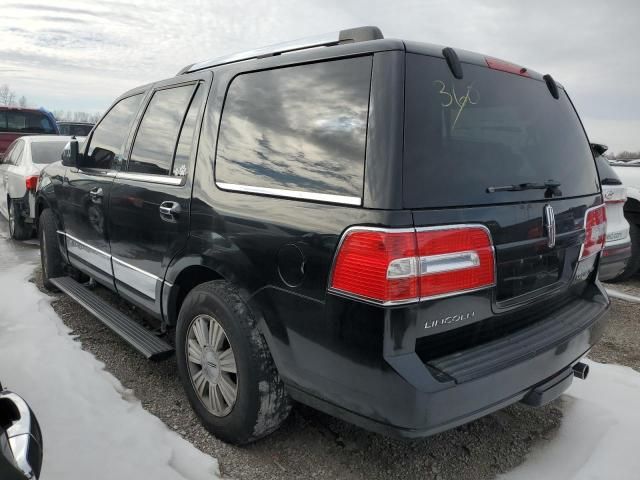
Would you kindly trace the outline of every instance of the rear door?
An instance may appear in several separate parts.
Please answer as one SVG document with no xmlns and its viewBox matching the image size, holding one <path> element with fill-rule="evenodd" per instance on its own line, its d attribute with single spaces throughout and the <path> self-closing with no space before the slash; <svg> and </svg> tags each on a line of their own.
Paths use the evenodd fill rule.
<svg viewBox="0 0 640 480">
<path fill-rule="evenodd" d="M 202 110 L 212 75 L 208 73 L 182 76 L 179 83 L 164 82 L 156 86 L 151 94 L 133 141 L 126 168 L 117 174 L 110 197 L 109 228 L 115 283 L 119 293 L 156 316 L 161 316 L 161 290 L 165 272 L 170 261 L 186 244 L 189 228 L 190 200 L 197 141 Z"/>
<path fill-rule="evenodd" d="M 493 311 L 503 311 L 567 292 L 573 279 L 584 238 L 584 220 L 587 209 L 602 202 L 594 160 L 584 130 L 564 89 L 559 88 L 559 99 L 554 98 L 545 82 L 535 73 L 510 73 L 479 64 L 463 63 L 463 79 L 455 78 L 444 59 L 409 53 L 407 57 L 407 73 L 405 114 L 404 205 L 414 211 L 414 220 L 417 227 L 448 224 L 480 224 L 490 229 L 496 256 L 496 285 L 493 292 Z"/>
<path fill-rule="evenodd" d="M 81 160 L 79 168 L 67 168 L 64 181 L 64 188 L 60 189 L 59 205 L 63 220 L 68 255 L 70 263 L 102 283 L 113 287 L 113 276 L 109 243 L 109 233 L 106 220 L 111 188 L 116 173 L 122 166 L 125 146 L 130 132 L 130 128 L 142 102 L 144 94 L 140 93 L 119 100 L 102 119 L 89 140 Z"/>
</svg>

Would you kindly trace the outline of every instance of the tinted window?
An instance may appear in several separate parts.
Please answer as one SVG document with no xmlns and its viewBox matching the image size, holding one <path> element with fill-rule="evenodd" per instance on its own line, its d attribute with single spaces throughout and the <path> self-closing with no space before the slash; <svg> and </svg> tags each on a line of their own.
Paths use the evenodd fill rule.
<svg viewBox="0 0 640 480">
<path fill-rule="evenodd" d="M 539 184 L 551 179 L 561 183 L 554 195 L 568 197 L 598 192 L 598 180 L 592 153 L 578 118 L 564 90 L 560 88 L 560 99 L 553 98 L 544 82 L 471 64 L 464 64 L 464 79 L 455 80 L 444 59 L 408 54 L 406 67 L 404 193 L 406 207 L 432 207 L 540 200 L 545 199 L 545 189 L 488 193 L 489 186 L 504 186 L 531 182 Z"/>
<path fill-rule="evenodd" d="M 168 175 L 171 170 L 173 157 L 180 128 L 194 88 L 193 84 L 180 87 L 156 91 L 145 112 L 136 137 L 128 167 L 128 171 L 151 174 Z"/>
<path fill-rule="evenodd" d="M 31 142 L 31 159 L 33 163 L 40 164 L 49 164 L 60 160 L 62 151 L 69 140 L 65 140 L 63 141 L 57 141 L 35 142 Z"/>
<path fill-rule="evenodd" d="M 621 180 L 608 161 L 604 156 L 596 156 L 596 164 L 601 183 L 604 185 L 618 185 L 622 184 Z"/>
<path fill-rule="evenodd" d="M 96 128 L 92 136 L 89 147 L 87 159 L 86 157 L 81 166 L 93 168 L 108 169 L 120 168 L 123 158 L 123 148 L 128 135 L 131 124 L 139 108 L 143 95 L 139 94 L 124 99 L 119 102 L 109 111 Z"/>
<path fill-rule="evenodd" d="M 320 63 L 245 74 L 235 78 L 229 87 L 221 121 L 216 162 L 216 181 L 220 184 L 230 184 L 349 196 L 361 198 L 362 192 L 371 67 L 371 57 L 360 58 Z"/>
<path fill-rule="evenodd" d="M 25 111 L 10 111 L 0 111 L 0 131 L 28 133 L 58 134 L 56 127 L 51 119 L 45 113 Z"/>
<path fill-rule="evenodd" d="M 12 149 L 7 162 L 8 163 L 15 166 L 19 165 L 21 160 L 22 154 L 24 150 L 24 141 L 18 141 L 13 149 Z"/>
<path fill-rule="evenodd" d="M 91 131 L 94 125 L 78 124 L 60 124 L 58 126 L 61 135 L 88 136 Z"/>
<path fill-rule="evenodd" d="M 197 121 L 197 117 L 204 93 L 203 87 L 199 87 L 192 101 L 183 124 L 176 149 L 172 170 L 173 176 L 183 176 L 187 174 L 187 169 L 191 152 L 193 138 Z"/>
</svg>

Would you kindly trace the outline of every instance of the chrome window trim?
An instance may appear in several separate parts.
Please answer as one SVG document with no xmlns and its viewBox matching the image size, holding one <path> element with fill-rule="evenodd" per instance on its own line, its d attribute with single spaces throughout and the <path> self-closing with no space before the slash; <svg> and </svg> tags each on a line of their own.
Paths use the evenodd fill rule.
<svg viewBox="0 0 640 480">
<path fill-rule="evenodd" d="M 178 186 L 182 185 L 185 180 L 185 177 L 180 177 L 160 175 L 145 174 L 141 173 L 125 172 L 117 172 L 116 179 L 122 179 L 138 181 L 161 184 Z"/>
<path fill-rule="evenodd" d="M 274 196 L 290 198 L 302 200 L 310 200 L 347 205 L 362 206 L 362 201 L 361 197 L 348 196 L 331 194 L 316 193 L 303 191 L 243 185 L 220 182 L 215 183 L 222 190 L 257 194 L 270 196 Z"/>
</svg>

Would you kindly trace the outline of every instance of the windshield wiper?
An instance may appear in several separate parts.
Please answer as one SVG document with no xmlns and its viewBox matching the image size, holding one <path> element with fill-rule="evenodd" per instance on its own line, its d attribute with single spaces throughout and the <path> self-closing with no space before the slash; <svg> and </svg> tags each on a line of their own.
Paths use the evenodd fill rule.
<svg viewBox="0 0 640 480">
<path fill-rule="evenodd" d="M 537 189 L 546 190 L 550 189 L 554 190 L 561 186 L 561 183 L 553 180 L 548 180 L 543 183 L 535 183 L 531 182 L 525 183 L 508 185 L 500 186 L 491 186 L 487 188 L 487 192 L 491 193 L 507 191 L 520 191 Z"/>
</svg>

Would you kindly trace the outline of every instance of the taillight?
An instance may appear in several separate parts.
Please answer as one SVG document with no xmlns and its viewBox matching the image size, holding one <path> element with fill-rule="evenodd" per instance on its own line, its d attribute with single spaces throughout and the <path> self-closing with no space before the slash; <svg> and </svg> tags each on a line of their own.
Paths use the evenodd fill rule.
<svg viewBox="0 0 640 480">
<path fill-rule="evenodd" d="M 491 57 L 485 57 L 485 60 L 488 67 L 492 69 L 515 74 L 523 76 L 529 77 L 529 75 L 526 68 L 503 60 Z"/>
<path fill-rule="evenodd" d="M 485 227 L 465 225 L 419 229 L 381 229 L 362 227 L 355 227 L 345 233 L 337 252 L 330 283 L 331 291 L 388 305 L 407 303 L 489 287 L 495 284 L 495 265 L 493 249 L 489 233 Z"/>
<path fill-rule="evenodd" d="M 26 189 L 29 191 L 35 192 L 37 188 L 38 178 L 38 176 L 28 176 L 30 177 L 26 177 L 25 181 Z"/>
<path fill-rule="evenodd" d="M 437 296 L 466 291 L 492 286 L 495 282 L 495 268 L 494 253 L 489 232 L 483 227 L 468 227 L 464 226 L 455 228 L 442 228 L 417 230 L 418 251 L 420 256 L 420 294 L 423 299 Z"/>
<path fill-rule="evenodd" d="M 584 224 L 585 230 L 585 240 L 582 246 L 580 256 L 580 260 L 584 259 L 596 254 L 602 250 L 606 239 L 606 209 L 604 204 L 588 209 L 585 215 L 585 220 Z"/>
</svg>

